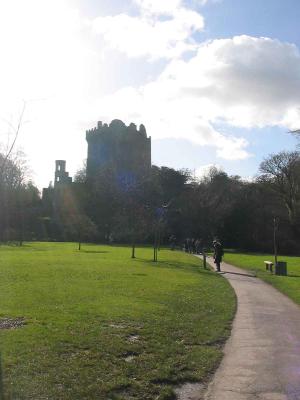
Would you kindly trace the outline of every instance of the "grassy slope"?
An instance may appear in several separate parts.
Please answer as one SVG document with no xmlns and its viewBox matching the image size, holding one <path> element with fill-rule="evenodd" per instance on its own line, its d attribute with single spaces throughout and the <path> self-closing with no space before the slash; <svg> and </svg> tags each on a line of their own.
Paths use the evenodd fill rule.
<svg viewBox="0 0 300 400">
<path fill-rule="evenodd" d="M 284 256 L 278 257 L 278 261 L 287 261 L 288 277 L 274 275 L 267 271 L 265 269 L 264 261 L 273 261 L 274 257 L 270 255 L 233 253 L 225 253 L 224 261 L 236 266 L 249 270 L 255 271 L 259 277 L 272 285 L 295 301 L 296 303 L 300 304 L 300 257 L 296 257 Z"/>
<path fill-rule="evenodd" d="M 0 317 L 25 317 L 28 323 L 25 327 L 14 330 L 0 330 L 0 342 L 4 372 L 6 398 L 22 399 L 167 399 L 171 386 L 179 382 L 201 380 L 216 366 L 222 355 L 218 343 L 229 335 L 230 325 L 234 313 L 235 301 L 233 291 L 225 280 L 211 272 L 199 268 L 200 260 L 182 253 L 163 250 L 159 253 L 159 264 L 151 263 L 152 249 L 137 249 L 137 259 L 131 261 L 129 248 L 85 245 L 80 253 L 75 244 L 43 243 L 31 243 L 21 248 L 0 246 Z"/>
</svg>

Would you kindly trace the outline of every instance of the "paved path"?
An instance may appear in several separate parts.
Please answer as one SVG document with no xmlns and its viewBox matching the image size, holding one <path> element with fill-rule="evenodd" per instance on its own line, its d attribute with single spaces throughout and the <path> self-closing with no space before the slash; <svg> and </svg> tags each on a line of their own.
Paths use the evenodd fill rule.
<svg viewBox="0 0 300 400">
<path fill-rule="evenodd" d="M 238 301 L 238 308 L 233 327 L 232 334 L 225 347 L 225 356 L 211 383 L 205 396 L 205 400 L 300 400 L 300 307 L 269 285 L 254 277 L 246 276 L 247 272 L 222 262 L 221 268 L 224 272 L 224 277 L 228 279 L 236 293 Z M 213 265 L 211 258 L 208 262 Z"/>
</svg>

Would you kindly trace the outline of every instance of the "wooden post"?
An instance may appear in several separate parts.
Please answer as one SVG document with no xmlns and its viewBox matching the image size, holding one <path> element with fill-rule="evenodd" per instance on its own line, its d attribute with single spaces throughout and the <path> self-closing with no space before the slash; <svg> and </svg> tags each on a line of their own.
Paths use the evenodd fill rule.
<svg viewBox="0 0 300 400">
<path fill-rule="evenodd" d="M 133 258 L 134 260 L 135 256 L 135 242 L 133 242 L 132 245 L 132 254 L 131 258 Z"/>
<path fill-rule="evenodd" d="M 277 260 L 277 238 L 276 236 L 278 228 L 278 218 L 276 217 L 274 217 L 273 222 L 273 235 L 274 253 L 274 257 L 275 261 L 274 266 L 276 272 Z"/>
<path fill-rule="evenodd" d="M 82 241 L 81 234 L 81 225 L 79 228 L 79 233 L 78 237 L 79 235 L 78 240 L 78 249 L 80 252 L 81 248 L 81 239 Z"/>
<path fill-rule="evenodd" d="M 159 225 L 158 229 L 158 233 L 157 244 L 157 250 L 160 251 L 161 234 L 161 230 Z"/>
<path fill-rule="evenodd" d="M 157 262 L 158 260 L 158 254 L 159 238 L 159 226 L 158 226 L 156 231 L 155 240 L 155 260 L 153 261 Z"/>
<path fill-rule="evenodd" d="M 154 248 L 153 261 L 156 262 L 157 260 L 157 230 L 155 230 L 154 235 L 154 243 L 153 250 Z"/>
<path fill-rule="evenodd" d="M 206 268 L 206 254 L 203 250 L 203 266 L 205 270 Z"/>
</svg>

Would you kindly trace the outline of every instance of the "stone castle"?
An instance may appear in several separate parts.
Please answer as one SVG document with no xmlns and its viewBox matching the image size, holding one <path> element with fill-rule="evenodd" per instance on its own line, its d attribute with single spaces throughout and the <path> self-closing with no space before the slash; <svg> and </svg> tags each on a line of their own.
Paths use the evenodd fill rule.
<svg viewBox="0 0 300 400">
<path fill-rule="evenodd" d="M 127 127 L 121 120 L 114 119 L 109 125 L 98 122 L 97 127 L 86 132 L 86 139 L 88 144 L 87 167 L 87 179 L 92 179 L 100 169 L 107 168 L 112 168 L 116 171 L 117 175 L 131 174 L 137 177 L 144 175 L 151 167 L 151 137 L 148 138 L 144 125 L 140 125 L 139 130 L 137 129 L 136 125 L 132 123 Z"/>
<path fill-rule="evenodd" d="M 131 175 L 130 176 L 136 179 L 140 178 L 151 169 L 151 137 L 147 137 L 145 126 L 141 124 L 138 130 L 136 125 L 132 123 L 127 126 L 120 120 L 116 119 L 109 124 L 98 122 L 97 127 L 86 131 L 86 139 L 88 144 L 86 176 L 87 180 L 92 180 L 97 176 L 97 172 L 107 168 L 112 168 L 118 177 Z M 55 166 L 54 189 L 67 185 L 72 184 L 72 179 L 66 170 L 66 160 L 55 160 Z M 43 198 L 46 193 L 48 189 L 44 189 L 43 194 Z"/>
</svg>

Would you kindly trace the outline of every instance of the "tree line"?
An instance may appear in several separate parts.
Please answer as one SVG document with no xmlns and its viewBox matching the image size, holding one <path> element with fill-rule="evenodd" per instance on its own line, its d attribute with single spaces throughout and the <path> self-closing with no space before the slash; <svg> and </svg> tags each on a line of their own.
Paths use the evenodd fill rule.
<svg viewBox="0 0 300 400">
<path fill-rule="evenodd" d="M 219 237 L 226 247 L 255 251 L 272 251 L 274 218 L 278 227 L 279 251 L 293 254 L 297 253 L 300 234 L 299 214 L 300 210 L 300 155 L 298 151 L 282 152 L 272 155 L 262 161 L 256 178 L 248 182 L 237 176 L 231 176 L 213 166 L 204 177 L 196 180 L 188 170 L 175 170 L 171 168 L 153 166 L 149 172 L 141 177 L 129 175 L 118 176 L 117 172 L 109 168 L 100 170 L 93 180 L 86 180 L 85 167 L 77 173 L 72 185 L 59 185 L 48 190 L 48 195 L 42 199 L 38 190 L 33 183 L 27 180 L 25 165 L 20 157 L 6 157 L 0 153 L 0 242 L 14 241 L 20 244 L 25 240 L 45 240 L 129 243 L 134 247 L 139 243 L 167 243 L 170 236 L 175 236 L 179 247 L 187 237 L 200 239 L 207 247 L 215 236 Z"/>
</svg>

